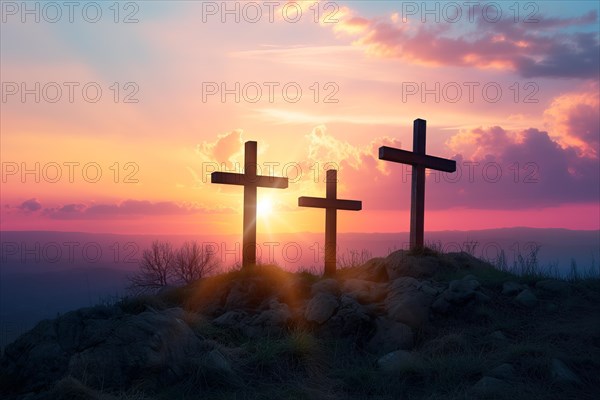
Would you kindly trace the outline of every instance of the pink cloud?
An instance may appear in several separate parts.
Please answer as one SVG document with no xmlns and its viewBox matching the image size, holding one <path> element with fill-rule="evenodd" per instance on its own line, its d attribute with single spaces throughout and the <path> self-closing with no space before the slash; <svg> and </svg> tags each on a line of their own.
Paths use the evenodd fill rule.
<svg viewBox="0 0 600 400">
<path fill-rule="evenodd" d="M 563 144 L 577 147 L 581 153 L 590 157 L 597 158 L 600 154 L 599 147 L 600 133 L 600 101 L 599 86 L 597 82 L 580 91 L 563 94 L 553 99 L 549 108 L 544 112 L 544 116 L 547 121 L 547 125 Z"/>
<path fill-rule="evenodd" d="M 50 219 L 63 220 L 117 219 L 122 219 L 159 216 L 165 216 L 188 215 L 206 213 L 229 213 L 234 212 L 232 209 L 224 207 L 213 209 L 204 208 L 196 204 L 180 204 L 168 201 L 162 202 L 153 202 L 142 200 L 126 200 L 120 203 L 85 204 L 81 203 L 72 203 L 51 207 L 43 208 L 41 203 L 35 199 L 29 199 L 16 208 L 28 215 L 42 216 Z"/>
<path fill-rule="evenodd" d="M 212 142 L 204 141 L 196 147 L 196 152 L 202 157 L 204 161 L 208 161 L 220 163 L 225 162 L 229 168 L 236 162 L 243 162 L 243 147 L 244 149 L 243 130 L 237 129 L 230 132 L 218 135 L 216 140 Z"/>
<path fill-rule="evenodd" d="M 450 65 L 467 67 L 507 69 L 515 71 L 523 77 L 551 77 L 596 78 L 599 67 L 598 52 L 600 47 L 597 33 L 577 32 L 571 33 L 554 31 L 558 28 L 566 29 L 573 27 L 597 24 L 598 19 L 595 9 L 580 17 L 568 18 L 540 18 L 538 23 L 514 23 L 513 18 L 506 18 L 494 23 L 486 22 L 482 16 L 477 14 L 474 27 L 477 31 L 458 32 L 457 24 L 427 24 L 413 19 L 403 22 L 396 18 L 389 20 L 360 18 L 350 11 L 333 31 L 357 37 L 354 44 L 363 46 L 371 53 L 382 57 L 401 58 L 417 63 L 432 65 Z"/>
</svg>

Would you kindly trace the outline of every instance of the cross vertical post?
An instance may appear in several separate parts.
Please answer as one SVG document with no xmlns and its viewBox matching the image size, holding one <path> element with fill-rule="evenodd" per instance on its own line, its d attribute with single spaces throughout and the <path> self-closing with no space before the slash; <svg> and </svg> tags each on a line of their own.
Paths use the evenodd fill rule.
<svg viewBox="0 0 600 400">
<path fill-rule="evenodd" d="M 424 211 L 425 189 L 425 168 L 448 172 L 456 172 L 456 162 L 452 160 L 426 155 L 426 121 L 422 119 L 415 119 L 413 126 L 413 152 L 403 150 L 385 146 L 379 147 L 379 159 L 387 161 L 412 165 L 411 198 L 410 244 L 410 249 L 422 249 L 424 246 Z"/>
<path fill-rule="evenodd" d="M 244 173 L 248 183 L 244 187 L 243 231 L 242 248 L 242 262 L 243 266 L 256 265 L 256 215 L 257 193 L 256 179 L 257 175 L 257 142 L 250 141 L 245 143 L 245 150 Z"/>
<path fill-rule="evenodd" d="M 362 209 L 362 201 L 346 200 L 337 199 L 337 170 L 327 170 L 326 179 L 326 198 L 307 197 L 303 196 L 298 198 L 298 205 L 304 207 L 325 208 L 326 212 L 325 231 L 325 245 L 324 276 L 334 276 L 336 271 L 337 229 L 337 210 L 347 210 L 358 211 Z"/>
<path fill-rule="evenodd" d="M 336 241 L 337 231 L 337 209 L 333 208 L 326 208 L 326 218 L 325 241 L 325 257 L 324 274 L 327 276 L 331 276 L 335 275 L 336 267 L 336 250 L 337 245 Z M 337 198 L 337 170 L 326 170 L 326 199 L 330 201 L 335 201 Z"/>
<path fill-rule="evenodd" d="M 242 265 L 243 268 L 248 268 L 256 265 L 256 249 L 257 245 L 256 232 L 257 187 L 262 187 L 284 189 L 288 187 L 288 178 L 275 177 L 271 176 L 262 176 L 257 174 L 257 142 L 253 141 L 247 141 L 245 145 L 244 173 L 214 172 L 211 175 L 211 183 L 215 183 L 244 186 L 243 211 Z"/>
<path fill-rule="evenodd" d="M 418 249 L 424 247 L 424 223 L 425 179 L 425 166 L 417 164 L 412 166 L 411 195 L 411 213 L 410 236 L 409 240 L 411 248 Z M 413 125 L 413 153 L 424 156 L 426 153 L 426 121 L 421 119 L 415 119 Z"/>
</svg>

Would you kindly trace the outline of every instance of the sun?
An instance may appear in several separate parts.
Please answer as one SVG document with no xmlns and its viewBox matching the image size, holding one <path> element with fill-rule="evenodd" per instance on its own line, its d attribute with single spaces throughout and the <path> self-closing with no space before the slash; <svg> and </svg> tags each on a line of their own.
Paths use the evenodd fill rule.
<svg viewBox="0 0 600 400">
<path fill-rule="evenodd" d="M 265 198 L 260 200 L 257 204 L 257 212 L 258 216 L 264 217 L 268 216 L 272 213 L 273 209 L 273 204 L 271 199 L 269 198 Z"/>
</svg>

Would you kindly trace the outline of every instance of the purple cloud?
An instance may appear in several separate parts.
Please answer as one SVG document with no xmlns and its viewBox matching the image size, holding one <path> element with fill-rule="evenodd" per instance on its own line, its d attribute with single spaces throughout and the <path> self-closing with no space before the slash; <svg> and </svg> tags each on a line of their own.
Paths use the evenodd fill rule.
<svg viewBox="0 0 600 400">
<path fill-rule="evenodd" d="M 36 200 L 36 198 L 31 198 L 21 203 L 18 207 L 21 210 L 27 212 L 34 212 L 40 210 L 42 207 L 41 203 Z"/>
</svg>

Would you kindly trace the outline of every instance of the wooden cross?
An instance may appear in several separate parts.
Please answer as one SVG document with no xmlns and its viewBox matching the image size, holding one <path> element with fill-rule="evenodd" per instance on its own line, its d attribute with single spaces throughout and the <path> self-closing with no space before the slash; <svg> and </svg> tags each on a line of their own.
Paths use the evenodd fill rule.
<svg viewBox="0 0 600 400">
<path fill-rule="evenodd" d="M 298 197 L 298 205 L 302 207 L 326 208 L 325 237 L 325 260 L 324 275 L 329 276 L 335 275 L 336 267 L 336 252 L 337 210 L 347 210 L 358 211 L 362 209 L 362 201 L 337 199 L 337 170 L 327 170 L 326 179 L 326 198 L 306 197 Z"/>
<path fill-rule="evenodd" d="M 245 268 L 256 265 L 256 219 L 257 187 L 263 187 L 283 189 L 288 188 L 288 178 L 257 175 L 257 141 L 249 141 L 245 143 L 244 174 L 224 172 L 211 172 L 211 183 L 215 183 L 235 185 L 240 185 L 244 186 L 243 236 L 242 251 L 242 267 Z"/>
<path fill-rule="evenodd" d="M 448 172 L 456 172 L 456 161 L 426 155 L 426 121 L 422 119 L 415 119 L 413 127 L 413 152 L 383 146 L 379 148 L 379 159 L 383 160 L 412 165 L 411 212 L 410 235 L 410 249 L 417 249 L 423 248 L 424 244 L 424 212 L 425 178 L 425 168 L 433 169 Z"/>
</svg>

